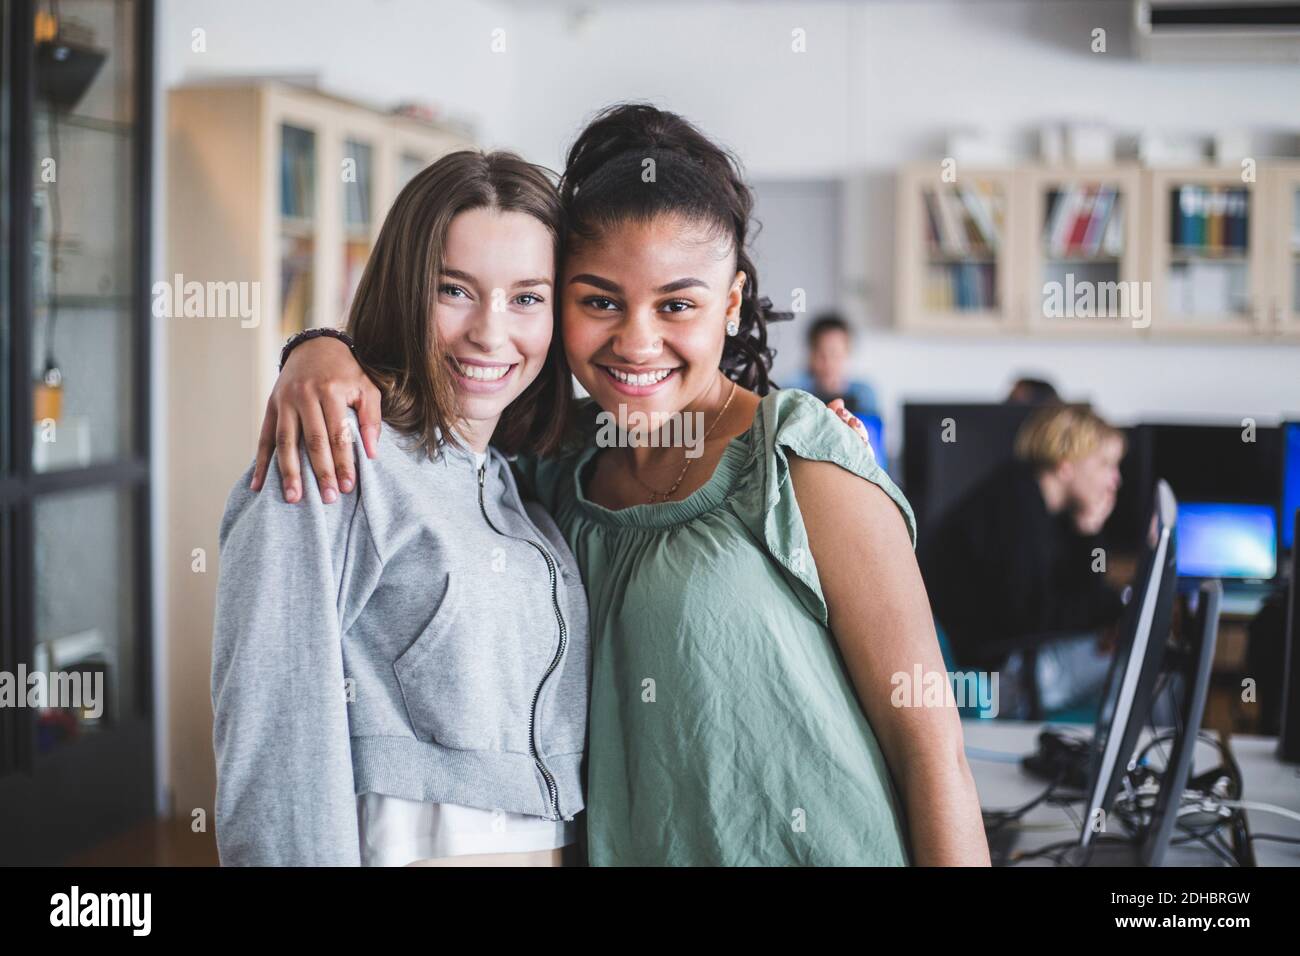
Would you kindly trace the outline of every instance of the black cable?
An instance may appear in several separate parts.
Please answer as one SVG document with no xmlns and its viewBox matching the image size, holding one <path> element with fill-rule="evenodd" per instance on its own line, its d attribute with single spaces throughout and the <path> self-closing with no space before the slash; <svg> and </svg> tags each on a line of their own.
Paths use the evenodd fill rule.
<svg viewBox="0 0 1300 956">
<path fill-rule="evenodd" d="M 983 811 L 986 832 L 991 831 L 995 832 L 1010 823 L 1019 820 L 1034 808 L 1048 800 L 1066 775 L 1062 772 L 1051 782 L 1043 792 L 1021 806 L 1005 811 L 994 810 L 990 811 Z"/>
<path fill-rule="evenodd" d="M 1055 855 L 1053 861 L 1057 866 L 1061 865 L 1060 857 L 1072 850 L 1079 849 L 1079 839 L 1075 838 L 1067 841 L 1062 841 L 1032 850 L 1020 851 L 1013 851 L 1008 858 L 1010 865 L 1014 865 L 1022 861 Z M 1087 857 L 1090 857 L 1092 848 L 1100 843 L 1131 845 L 1133 841 L 1129 838 L 1103 834 L 1097 834 L 1088 848 Z"/>
<path fill-rule="evenodd" d="M 1250 841 L 1261 840 L 1300 845 L 1300 837 L 1271 834 L 1250 834 Z"/>
</svg>

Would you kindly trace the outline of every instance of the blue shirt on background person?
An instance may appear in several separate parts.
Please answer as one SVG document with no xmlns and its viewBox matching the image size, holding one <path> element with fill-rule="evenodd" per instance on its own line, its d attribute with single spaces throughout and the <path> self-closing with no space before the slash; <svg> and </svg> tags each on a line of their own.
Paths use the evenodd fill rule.
<svg viewBox="0 0 1300 956">
<path fill-rule="evenodd" d="M 850 327 L 840 315 L 829 313 L 820 316 L 814 320 L 808 331 L 808 366 L 806 372 L 794 378 L 789 385 L 809 392 L 825 402 L 841 398 L 849 411 L 860 418 L 880 415 L 874 390 L 868 382 L 850 379 L 847 374 L 852 345 Z"/>
</svg>

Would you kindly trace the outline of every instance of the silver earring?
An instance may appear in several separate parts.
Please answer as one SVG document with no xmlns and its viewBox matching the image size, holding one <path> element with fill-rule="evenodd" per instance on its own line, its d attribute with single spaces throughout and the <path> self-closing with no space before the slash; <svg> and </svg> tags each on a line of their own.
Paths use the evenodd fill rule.
<svg viewBox="0 0 1300 956">
<path fill-rule="evenodd" d="M 737 334 L 739 330 L 739 325 L 737 321 L 732 320 L 727 322 L 726 327 L 726 334 L 729 336 L 733 336 Z"/>
</svg>

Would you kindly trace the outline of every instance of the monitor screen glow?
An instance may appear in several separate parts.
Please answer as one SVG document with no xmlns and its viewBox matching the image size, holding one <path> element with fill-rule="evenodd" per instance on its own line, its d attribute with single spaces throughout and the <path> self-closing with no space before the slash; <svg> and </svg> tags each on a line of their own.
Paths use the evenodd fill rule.
<svg viewBox="0 0 1300 956">
<path fill-rule="evenodd" d="M 888 472 L 889 468 L 887 455 L 884 443 L 883 432 L 883 424 L 881 418 L 877 416 L 858 416 L 860 421 L 864 424 L 869 436 L 871 446 L 877 462 L 884 471 Z"/>
<path fill-rule="evenodd" d="M 1178 508 L 1177 523 L 1178 546 L 1177 569 L 1180 576 L 1204 578 L 1242 579 L 1272 579 L 1276 573 L 1277 531 L 1273 506 L 1262 504 L 1211 503 L 1181 503 Z"/>
</svg>

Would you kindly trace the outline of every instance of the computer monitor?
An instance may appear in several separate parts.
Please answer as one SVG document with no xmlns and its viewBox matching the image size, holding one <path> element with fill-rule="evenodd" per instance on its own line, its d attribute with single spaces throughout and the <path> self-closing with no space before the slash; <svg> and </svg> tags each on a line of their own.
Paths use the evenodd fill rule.
<svg viewBox="0 0 1300 956">
<path fill-rule="evenodd" d="M 1300 422 L 1287 422 L 1282 427 L 1283 485 L 1281 499 L 1282 506 L 1280 520 L 1282 539 L 1282 547 L 1289 552 L 1294 548 L 1294 536 L 1295 518 L 1300 506 Z"/>
<path fill-rule="evenodd" d="M 1154 688 L 1159 677 L 1165 644 L 1170 630 L 1177 579 L 1176 572 L 1178 504 L 1168 484 L 1161 480 L 1156 486 L 1155 505 L 1132 596 L 1121 621 L 1120 640 L 1106 680 L 1094 733 L 1085 811 L 1080 834 L 1080 846 L 1086 850 L 1092 843 L 1098 821 L 1110 813 L 1146 716 L 1150 713 Z"/>
<path fill-rule="evenodd" d="M 1173 679 L 1169 681 L 1170 691 L 1181 697 L 1180 706 L 1175 707 L 1175 733 L 1160 779 L 1159 791 L 1139 843 L 1139 861 L 1146 866 L 1160 866 L 1168 849 L 1181 805 L 1181 797 L 1187 786 L 1210 685 L 1223 595 L 1222 583 L 1217 580 L 1203 581 L 1198 592 L 1194 618 L 1171 652 L 1172 664 L 1165 671 Z"/>
<path fill-rule="evenodd" d="M 906 403 L 903 408 L 903 439 L 902 482 L 919 524 L 924 527 L 936 524 L 946 511 L 984 478 L 1013 457 L 1014 440 L 1022 424 L 1037 409 L 1028 405 L 986 404 L 944 402 L 940 403 Z"/>
<path fill-rule="evenodd" d="M 857 416 L 867 430 L 871 446 L 877 462 L 884 471 L 889 472 L 888 454 L 884 441 L 883 419 L 876 415 L 862 416 Z"/>
<path fill-rule="evenodd" d="M 1277 572 L 1277 541 L 1276 512 L 1272 504 L 1212 502 L 1183 502 L 1178 509 L 1178 575 L 1185 577 L 1237 580 L 1272 580 Z"/>
<path fill-rule="evenodd" d="M 1148 444 L 1150 482 L 1160 478 L 1168 482 L 1178 502 L 1256 502 L 1276 504 L 1281 498 L 1282 431 L 1279 427 L 1259 425 L 1238 420 L 1224 424 L 1144 424 L 1142 441 Z"/>
</svg>

